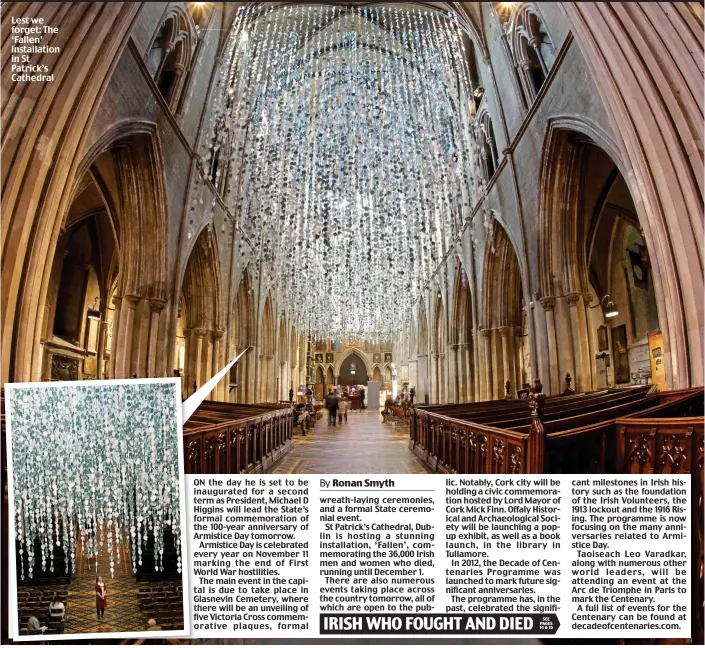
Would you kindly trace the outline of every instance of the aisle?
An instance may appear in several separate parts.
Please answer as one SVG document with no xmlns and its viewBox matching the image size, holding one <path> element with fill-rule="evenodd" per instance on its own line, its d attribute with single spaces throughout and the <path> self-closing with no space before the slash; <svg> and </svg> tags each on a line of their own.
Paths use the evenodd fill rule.
<svg viewBox="0 0 705 648">
<path fill-rule="evenodd" d="M 271 471 L 276 474 L 300 473 L 305 474 L 416 474 L 427 473 L 426 469 L 417 457 L 408 449 L 409 439 L 408 425 L 403 422 L 395 424 L 382 422 L 381 413 L 365 411 L 351 412 L 348 416 L 348 423 L 329 428 L 327 424 L 327 411 L 322 409 L 322 418 L 317 423 L 315 429 L 309 431 L 305 437 L 297 433 L 294 437 L 294 449 Z"/>
</svg>

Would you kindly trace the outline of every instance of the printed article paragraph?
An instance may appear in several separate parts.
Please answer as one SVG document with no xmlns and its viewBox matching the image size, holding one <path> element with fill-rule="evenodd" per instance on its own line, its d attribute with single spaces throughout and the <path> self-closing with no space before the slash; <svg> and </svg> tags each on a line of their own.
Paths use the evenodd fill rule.
<svg viewBox="0 0 705 648">
<path fill-rule="evenodd" d="M 260 637 L 489 635 L 527 637 L 690 637 L 691 551 L 690 481 L 678 476 L 628 475 L 439 475 L 341 476 L 188 476 L 193 637 Z"/>
</svg>

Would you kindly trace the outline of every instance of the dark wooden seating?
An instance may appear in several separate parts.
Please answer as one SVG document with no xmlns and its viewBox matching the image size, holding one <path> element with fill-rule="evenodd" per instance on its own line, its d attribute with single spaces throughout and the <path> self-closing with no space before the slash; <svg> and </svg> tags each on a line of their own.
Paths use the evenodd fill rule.
<svg viewBox="0 0 705 648">
<path fill-rule="evenodd" d="M 183 629 L 184 618 L 182 592 L 181 586 L 155 585 L 140 587 L 138 595 L 140 601 L 139 605 L 146 622 L 153 618 L 163 630 Z"/>
<path fill-rule="evenodd" d="M 551 473 L 691 474 L 692 482 L 693 518 L 692 548 L 693 634 L 702 644 L 703 612 L 703 531 L 704 486 L 703 482 L 704 394 L 702 388 L 650 393 L 649 386 L 552 397 L 542 395 L 539 381 L 530 401 L 498 401 L 417 407 L 411 411 L 410 448 L 435 472 L 474 474 Z"/>
<path fill-rule="evenodd" d="M 258 473 L 268 469 L 291 449 L 295 420 L 293 407 L 276 403 L 260 403 L 252 405 L 226 403 L 213 401 L 204 401 L 184 425 L 184 461 L 186 473 L 207 474 Z"/>
<path fill-rule="evenodd" d="M 25 629 L 30 617 L 36 617 L 40 625 L 48 627 L 44 634 L 60 634 L 64 632 L 64 620 L 51 617 L 49 610 L 50 605 L 55 595 L 59 596 L 59 601 L 63 603 L 65 610 L 65 618 L 70 614 L 67 591 L 49 588 L 34 587 L 30 590 L 24 589 L 17 592 L 19 629 Z"/>
</svg>

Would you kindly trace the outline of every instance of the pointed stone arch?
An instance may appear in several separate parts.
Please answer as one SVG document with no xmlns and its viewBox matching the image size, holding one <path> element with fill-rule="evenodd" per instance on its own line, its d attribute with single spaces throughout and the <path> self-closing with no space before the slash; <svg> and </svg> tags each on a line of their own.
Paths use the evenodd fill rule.
<svg viewBox="0 0 705 648">
<path fill-rule="evenodd" d="M 597 388 L 596 333 L 591 322 L 598 304 L 591 306 L 592 299 L 602 300 L 605 295 L 595 293 L 589 276 L 590 258 L 598 219 L 611 188 L 622 177 L 638 215 L 642 201 L 641 196 L 634 193 L 617 145 L 601 128 L 584 119 L 560 116 L 549 120 L 545 136 L 540 181 L 538 243 L 540 302 L 545 322 L 541 322 L 546 340 L 544 346 L 548 352 L 542 360 L 542 370 L 551 393 L 559 393 L 563 388 L 562 378 L 568 371 L 573 376 L 573 385 L 578 392 Z M 679 294 L 680 286 L 671 280 L 672 260 L 662 248 L 651 246 L 648 226 L 643 228 L 643 234 L 651 269 L 659 327 L 662 334 L 667 385 L 674 387 L 682 386 L 678 377 L 688 373 L 687 336 L 683 332 L 683 300 L 679 298 L 679 308 L 667 308 L 672 288 Z M 595 178 L 595 168 L 604 176 L 603 194 L 593 206 L 590 188 L 585 184 L 589 168 L 591 178 Z M 638 228 L 643 224 L 632 214 L 626 218 Z"/>
<path fill-rule="evenodd" d="M 474 342 L 473 332 L 475 324 L 473 320 L 472 296 L 467 275 L 461 263 L 458 263 L 455 274 L 453 292 L 453 313 L 450 333 L 451 353 L 455 353 L 455 368 L 454 375 L 456 382 L 455 386 L 456 402 L 469 402 L 475 399 L 475 383 L 476 385 L 474 354 Z"/>
<path fill-rule="evenodd" d="M 335 374 L 340 375 L 342 365 L 345 360 L 352 356 L 356 356 L 364 365 L 367 377 L 371 376 L 371 366 L 366 355 L 353 348 L 348 348 L 338 360 L 335 364 Z M 366 378 L 365 383 L 368 378 Z"/>
<path fill-rule="evenodd" d="M 115 378 L 164 376 L 168 373 L 168 284 L 167 234 L 168 219 L 163 159 L 156 125 L 150 122 L 125 121 L 115 125 L 95 141 L 76 165 L 76 181 L 66 194 L 66 209 L 62 215 L 62 234 L 55 241 L 47 272 L 38 276 L 46 278 L 46 306 L 42 326 L 46 331 L 55 312 L 57 268 L 60 273 L 66 244 L 74 232 L 86 227 L 95 233 L 94 240 L 101 240 L 91 261 L 98 264 L 99 298 L 90 307 L 100 313 L 100 320 L 111 322 L 112 336 L 98 335 L 98 373 L 90 377 Z M 49 380 L 54 350 L 49 343 L 40 360 L 44 366 L 43 377 Z M 72 296 L 84 291 L 85 286 L 71 285 Z M 103 362 L 103 354 L 110 355 L 110 363 Z M 22 348 L 19 344 L 13 351 L 21 353 Z M 149 249 L 142 243 L 150 240 Z"/>
<path fill-rule="evenodd" d="M 184 332 L 186 340 L 186 361 L 184 383 L 190 393 L 195 388 L 203 385 L 223 367 L 226 347 L 221 300 L 222 289 L 219 251 L 213 227 L 206 226 L 196 238 L 184 268 L 181 293 L 183 298 L 184 310 L 182 316 L 185 322 Z M 224 378 L 211 395 L 211 399 L 225 399 L 228 380 Z"/>
<path fill-rule="evenodd" d="M 259 358 L 259 375 L 258 402 L 269 402 L 274 400 L 275 394 L 274 366 L 275 338 L 274 306 L 271 294 L 267 294 L 261 314 L 260 337 L 258 344 Z"/>
<path fill-rule="evenodd" d="M 231 328 L 229 332 L 229 340 L 230 350 L 228 355 L 231 360 L 247 349 L 251 349 L 242 356 L 235 367 L 231 370 L 230 379 L 230 386 L 237 385 L 230 392 L 230 400 L 234 402 L 247 403 L 253 402 L 254 396 L 254 353 L 252 349 L 256 345 L 255 332 L 255 312 L 253 294 L 248 270 L 246 268 L 242 274 L 233 305 L 234 312 L 231 321 Z"/>
<path fill-rule="evenodd" d="M 522 356 L 518 352 L 517 336 L 521 335 L 521 331 L 524 295 L 520 267 L 516 250 L 504 227 L 495 218 L 491 231 L 485 242 L 482 282 L 483 327 L 480 331 L 484 369 L 483 398 L 490 399 L 499 399 L 505 396 L 505 382 L 509 382 L 514 390 L 520 382 Z"/>
<path fill-rule="evenodd" d="M 448 327 L 445 304 L 440 290 L 436 296 L 433 308 L 433 319 L 431 341 L 430 375 L 431 383 L 431 403 L 437 403 L 447 402 L 446 359 Z"/>
</svg>

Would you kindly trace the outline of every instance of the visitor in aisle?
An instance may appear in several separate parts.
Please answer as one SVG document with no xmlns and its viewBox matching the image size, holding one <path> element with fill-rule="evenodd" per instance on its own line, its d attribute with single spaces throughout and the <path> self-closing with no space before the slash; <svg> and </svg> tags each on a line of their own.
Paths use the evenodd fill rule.
<svg viewBox="0 0 705 648">
<path fill-rule="evenodd" d="M 347 417 L 350 404 L 349 400 L 346 394 L 344 394 L 340 400 L 339 405 L 339 421 L 342 425 L 343 420 L 346 424 L 348 421 Z"/>
<path fill-rule="evenodd" d="M 336 426 L 336 422 L 339 400 L 337 395 L 334 389 L 330 389 L 329 393 L 325 401 L 325 406 L 328 411 L 329 416 L 328 419 L 328 425 Z"/>
<path fill-rule="evenodd" d="M 359 391 L 360 397 L 360 409 L 363 410 L 365 409 L 365 391 L 364 387 L 360 387 Z"/>
</svg>

